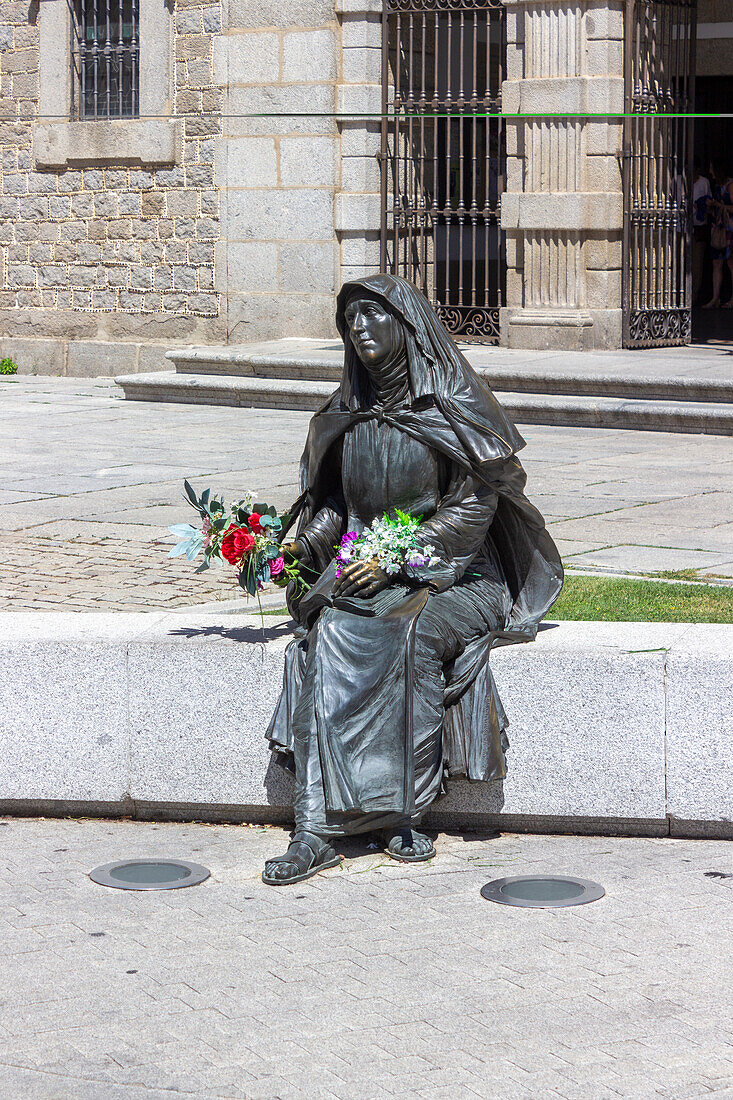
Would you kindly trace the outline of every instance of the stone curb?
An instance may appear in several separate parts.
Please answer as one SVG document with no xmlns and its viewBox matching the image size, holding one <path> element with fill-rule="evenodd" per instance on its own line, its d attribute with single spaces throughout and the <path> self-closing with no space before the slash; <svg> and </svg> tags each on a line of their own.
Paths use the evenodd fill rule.
<svg viewBox="0 0 733 1100">
<path fill-rule="evenodd" d="M 7 813 L 124 815 L 208 820 L 289 821 L 290 779 L 272 763 L 263 735 L 280 688 L 284 652 L 292 625 L 286 618 L 268 617 L 264 633 L 256 615 L 177 613 L 1 613 L 0 622 L 5 640 L 5 694 L 0 730 L 0 811 Z M 481 784 L 451 779 L 447 794 L 436 802 L 428 823 L 439 827 L 490 828 L 544 832 L 733 837 L 733 793 L 729 781 L 733 740 L 733 709 L 730 705 L 733 658 L 733 626 L 656 623 L 545 623 L 535 644 L 501 648 L 491 657 L 497 683 L 510 719 L 509 775 L 502 783 Z"/>
</svg>

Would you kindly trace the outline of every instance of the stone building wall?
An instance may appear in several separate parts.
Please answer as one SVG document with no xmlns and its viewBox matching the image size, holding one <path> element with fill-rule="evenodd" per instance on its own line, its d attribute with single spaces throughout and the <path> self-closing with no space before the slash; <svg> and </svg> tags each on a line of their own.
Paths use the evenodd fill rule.
<svg viewBox="0 0 733 1100">
<path fill-rule="evenodd" d="M 308 0 L 295 4 L 230 0 L 224 32 L 214 45 L 215 81 L 226 90 L 222 136 L 217 140 L 216 181 L 222 192 L 223 219 L 221 240 L 217 248 L 217 286 L 228 302 L 227 340 L 233 343 L 286 336 L 335 337 L 334 292 L 344 279 L 379 269 L 379 122 L 358 116 L 380 112 L 380 0 Z"/>
<path fill-rule="evenodd" d="M 316 336 L 333 333 L 333 302 L 338 260 L 334 224 L 334 196 L 339 184 L 339 142 L 335 117 L 335 88 L 340 75 L 340 34 L 332 0 L 305 0 L 297 4 L 263 0 L 229 0 L 226 24 L 214 47 L 215 82 L 225 90 L 222 136 L 216 142 L 216 181 L 222 193 L 224 225 L 217 251 L 217 288 L 228 300 L 228 340 L 235 343 L 291 335 Z"/>
<path fill-rule="evenodd" d="M 220 199 L 214 183 L 214 141 L 221 132 L 222 91 L 213 82 L 213 41 L 221 26 L 220 4 L 193 0 L 176 0 L 171 35 L 173 75 L 172 107 L 179 116 L 177 163 L 161 168 L 115 163 L 41 170 L 34 165 L 33 131 L 39 117 L 39 7 L 24 0 L 4 0 L 0 6 L 0 178 L 0 320 L 3 354 L 12 354 L 23 371 L 77 375 L 91 375 L 161 368 L 165 349 L 172 344 L 221 342 L 225 334 L 225 308 L 214 286 L 214 250 L 220 235 Z"/>
<path fill-rule="evenodd" d="M 141 13 L 170 11 L 170 97 L 166 107 L 177 145 L 176 162 L 157 167 L 128 161 L 43 167 L 38 160 L 37 138 L 43 93 L 39 73 L 39 18 L 67 0 L 0 0 L 0 352 L 13 355 L 24 370 L 71 374 L 111 374 L 163 368 L 165 350 L 176 344 L 227 344 L 289 336 L 334 337 L 334 292 L 344 279 L 379 270 L 379 162 L 381 91 L 381 0 L 141 0 Z M 502 312 L 502 341 L 518 347 L 602 348 L 621 345 L 621 121 L 507 118 L 507 191 L 501 203 L 507 243 L 507 307 Z M 503 103 L 505 112 L 623 111 L 623 0 L 506 0 L 508 37 Z M 162 40 L 161 21 L 142 43 Z M 157 76 L 142 58 L 140 79 Z M 704 0 L 709 5 L 728 5 L 731 0 Z"/>
<path fill-rule="evenodd" d="M 733 0 L 698 0 L 697 75 L 702 76 L 733 76 Z"/>
</svg>

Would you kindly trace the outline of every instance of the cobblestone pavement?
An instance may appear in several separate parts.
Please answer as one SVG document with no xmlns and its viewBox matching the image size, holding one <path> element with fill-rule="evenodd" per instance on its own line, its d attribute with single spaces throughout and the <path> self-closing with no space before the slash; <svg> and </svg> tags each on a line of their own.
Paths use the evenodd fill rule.
<svg viewBox="0 0 733 1100">
<path fill-rule="evenodd" d="M 275 827 L 0 818 L 3 966 L 0 972 L 0 1094 L 8 1100 L 137 1100 L 166 1097 L 339 1100 L 490 1098 L 496 1100 L 555 1097 L 579 1100 L 733 1097 L 730 940 L 733 881 L 730 848 L 725 842 L 592 837 L 439 835 L 436 860 L 416 867 L 393 864 L 379 851 L 344 843 L 342 865 L 293 888 L 269 889 L 258 880 L 264 857 L 283 850 L 287 834 Z M 533 872 L 576 874 L 602 882 L 608 895 L 589 906 L 552 910 L 522 910 L 484 902 L 478 890 L 490 878 Z M 211 868 L 211 880 L 189 890 L 143 893 L 94 886 L 85 873 L 111 859 L 143 856 L 188 857 Z"/>
<path fill-rule="evenodd" d="M 310 415 L 306 413 L 183 405 L 124 402 L 111 379 L 24 378 L 0 384 L 0 548 L 3 564 L 0 580 L 0 608 L 87 610 L 168 608 L 234 596 L 231 577 L 214 569 L 196 578 L 186 560 L 168 559 L 167 525 L 196 518 L 180 497 L 184 476 L 235 499 L 250 487 L 285 508 L 297 494 L 297 465 Z M 522 429 L 529 444 L 521 456 L 529 475 L 528 493 L 544 513 L 568 567 L 638 573 L 685 570 L 692 576 L 733 577 L 733 440 L 721 437 L 528 425 Z"/>
</svg>

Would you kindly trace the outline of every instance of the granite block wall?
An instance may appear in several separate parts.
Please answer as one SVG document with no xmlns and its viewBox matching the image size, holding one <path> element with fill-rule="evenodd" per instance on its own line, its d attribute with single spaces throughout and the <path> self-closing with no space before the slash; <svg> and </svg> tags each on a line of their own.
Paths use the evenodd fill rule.
<svg viewBox="0 0 733 1100">
<path fill-rule="evenodd" d="M 0 6 L 0 261 L 0 330 L 3 354 L 13 354 L 22 370 L 68 374 L 110 374 L 122 364 L 127 371 L 160 366 L 166 347 L 179 342 L 221 342 L 226 328 L 221 297 L 214 287 L 214 251 L 220 235 L 220 198 L 214 183 L 214 141 L 221 132 L 222 90 L 214 84 L 212 42 L 221 29 L 221 5 L 200 0 L 176 0 L 171 29 L 173 110 L 181 119 L 176 163 L 163 167 L 110 164 L 42 169 L 33 160 L 33 128 L 39 120 L 39 8 L 19 0 L 5 0 Z M 97 354 L 75 355 L 75 340 L 98 342 Z"/>
</svg>

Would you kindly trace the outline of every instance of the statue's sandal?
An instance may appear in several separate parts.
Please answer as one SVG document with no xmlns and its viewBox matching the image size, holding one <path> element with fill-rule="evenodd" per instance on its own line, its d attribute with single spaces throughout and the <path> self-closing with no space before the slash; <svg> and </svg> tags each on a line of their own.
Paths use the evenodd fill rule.
<svg viewBox="0 0 733 1100">
<path fill-rule="evenodd" d="M 313 834 L 302 832 L 294 836 L 285 855 L 267 861 L 265 870 L 262 874 L 263 883 L 274 886 L 290 885 L 304 881 L 321 871 L 339 865 L 342 859 L 328 843 Z M 285 864 L 291 865 L 294 873 L 283 876 L 268 875 L 268 867 L 274 865 L 281 866 Z"/>
<path fill-rule="evenodd" d="M 420 862 L 428 861 L 436 856 L 436 852 L 435 847 L 431 844 L 430 849 L 423 853 L 408 854 L 394 850 L 390 847 L 391 843 L 399 837 L 407 848 L 411 846 L 413 836 L 418 835 L 422 837 L 424 834 L 415 834 L 413 830 L 407 830 L 393 835 L 386 838 L 385 854 L 390 858 L 396 861 L 407 863 Z"/>
</svg>

